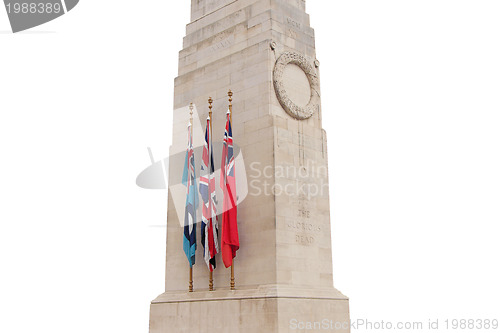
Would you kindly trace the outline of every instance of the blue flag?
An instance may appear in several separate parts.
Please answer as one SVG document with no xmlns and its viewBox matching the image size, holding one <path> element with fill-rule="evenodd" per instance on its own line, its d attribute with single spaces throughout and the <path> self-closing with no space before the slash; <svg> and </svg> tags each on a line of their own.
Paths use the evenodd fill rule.
<svg viewBox="0 0 500 333">
<path fill-rule="evenodd" d="M 195 263 L 196 241 L 196 230 L 195 226 L 196 222 L 196 212 L 198 204 L 198 196 L 196 182 L 195 167 L 195 162 L 192 141 L 191 123 L 188 127 L 188 145 L 186 153 L 182 182 L 187 188 L 187 193 L 185 211 L 184 227 L 183 248 L 191 268 Z"/>
</svg>

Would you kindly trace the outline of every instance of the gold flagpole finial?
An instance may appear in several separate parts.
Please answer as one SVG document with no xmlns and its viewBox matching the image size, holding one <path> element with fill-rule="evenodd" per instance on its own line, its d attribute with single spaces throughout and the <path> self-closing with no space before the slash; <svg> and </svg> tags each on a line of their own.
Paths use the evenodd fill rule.
<svg viewBox="0 0 500 333">
<path fill-rule="evenodd" d="M 212 107 L 213 100 L 210 96 L 208 100 L 209 106 L 209 116 L 211 120 L 212 117 L 212 109 L 213 105 Z"/>
<path fill-rule="evenodd" d="M 232 99 L 233 93 L 230 89 L 228 92 L 229 100 L 229 106 L 230 118 L 232 124 Z"/>
<path fill-rule="evenodd" d="M 190 127 L 191 139 L 192 141 L 193 127 L 193 110 L 194 108 L 193 103 L 190 103 L 189 110 L 190 108 L 190 118 L 189 123 Z"/>
<path fill-rule="evenodd" d="M 210 96 L 208 100 L 209 106 L 209 111 L 210 127 L 210 135 L 211 137 L 213 133 L 212 126 L 212 106 L 213 100 Z M 212 147 L 209 148 L 212 149 Z M 211 147 L 211 142 L 210 145 Z"/>
</svg>

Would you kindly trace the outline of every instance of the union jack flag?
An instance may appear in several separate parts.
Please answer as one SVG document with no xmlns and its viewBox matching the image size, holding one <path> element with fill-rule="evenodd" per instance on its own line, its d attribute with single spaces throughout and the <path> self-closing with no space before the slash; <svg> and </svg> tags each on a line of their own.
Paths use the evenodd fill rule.
<svg viewBox="0 0 500 333">
<path fill-rule="evenodd" d="M 233 149 L 233 143 L 230 110 L 227 115 L 223 147 L 221 167 L 221 186 L 224 195 L 222 219 L 222 225 L 221 250 L 223 262 L 226 268 L 231 266 L 233 258 L 236 256 L 236 252 L 239 248 L 239 239 L 237 221 L 237 201 L 235 175 L 235 161 Z"/>
<path fill-rule="evenodd" d="M 198 194 L 196 190 L 196 178 L 194 166 L 195 166 L 195 162 L 193 148 L 192 126 L 190 122 L 188 126 L 188 145 L 186 153 L 182 182 L 187 188 L 187 193 L 185 211 L 183 244 L 183 248 L 191 268 L 195 263 L 196 241 L 196 231 L 195 227 L 196 219 L 196 212 L 198 204 Z"/>
<path fill-rule="evenodd" d="M 213 155 L 212 148 L 211 125 L 210 118 L 207 119 L 205 138 L 201 168 L 199 189 L 203 203 L 203 211 L 201 227 L 201 241 L 204 248 L 204 258 L 210 271 L 213 271 L 216 267 L 215 255 L 219 252 L 218 235 L 217 202 L 215 190 L 215 181 Z"/>
</svg>

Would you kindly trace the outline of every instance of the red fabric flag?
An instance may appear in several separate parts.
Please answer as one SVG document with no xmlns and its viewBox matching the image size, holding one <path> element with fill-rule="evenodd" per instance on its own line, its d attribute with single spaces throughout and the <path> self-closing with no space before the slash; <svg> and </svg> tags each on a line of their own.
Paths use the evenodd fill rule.
<svg viewBox="0 0 500 333">
<path fill-rule="evenodd" d="M 236 252 L 239 248 L 239 240 L 237 220 L 237 200 L 235 174 L 235 161 L 233 151 L 233 144 L 231 123 L 229 110 L 227 116 L 223 147 L 221 167 L 221 186 L 224 196 L 223 202 L 221 252 L 223 261 L 226 268 L 231 266 L 233 259 L 236 255 Z"/>
</svg>

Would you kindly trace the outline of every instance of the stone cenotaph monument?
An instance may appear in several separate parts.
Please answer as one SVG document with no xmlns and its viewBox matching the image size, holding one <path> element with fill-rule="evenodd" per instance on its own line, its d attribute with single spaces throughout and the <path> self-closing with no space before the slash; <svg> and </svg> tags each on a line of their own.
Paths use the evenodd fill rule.
<svg viewBox="0 0 500 333">
<path fill-rule="evenodd" d="M 326 331 L 349 332 L 349 301 L 333 285 L 326 132 L 322 128 L 322 117 L 319 69 L 321 63 L 316 59 L 314 30 L 310 27 L 309 16 L 305 10 L 305 0 L 191 0 L 191 21 L 187 26 L 182 49 L 179 54 L 179 72 L 175 82 L 172 144 L 169 155 L 181 155 L 182 159 L 169 158 L 169 199 L 168 203 L 165 292 L 152 301 L 150 312 L 150 333 L 185 332 L 321 332 Z M 182 245 L 184 210 L 176 209 L 176 193 L 171 186 L 181 183 L 190 103 L 195 105 L 193 132 L 197 176 L 202 152 L 195 147 L 203 147 L 205 125 L 209 110 L 207 100 L 213 98 L 213 123 L 214 159 L 218 169 L 221 153 L 215 144 L 223 139 L 229 91 L 232 90 L 232 135 L 237 149 L 236 178 L 238 201 L 238 226 L 240 247 L 234 260 L 235 288 L 230 287 L 231 269 L 224 266 L 219 253 L 216 257 L 217 266 L 213 273 L 213 291 L 209 290 L 209 270 L 203 259 L 203 252 L 198 229 L 198 245 L 195 264 L 192 271 L 194 292 L 189 292 L 190 270 Z M 180 201 L 185 200 L 185 186 L 183 190 Z M 216 192 L 220 202 L 222 194 Z"/>
</svg>

